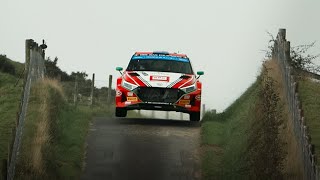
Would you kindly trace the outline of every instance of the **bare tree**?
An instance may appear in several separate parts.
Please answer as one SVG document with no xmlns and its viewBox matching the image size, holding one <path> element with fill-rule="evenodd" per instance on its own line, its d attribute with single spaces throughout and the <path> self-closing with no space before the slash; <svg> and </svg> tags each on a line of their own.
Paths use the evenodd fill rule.
<svg viewBox="0 0 320 180">
<path fill-rule="evenodd" d="M 319 59 L 320 54 L 313 55 L 308 53 L 311 49 L 315 47 L 316 42 L 312 42 L 312 43 L 305 45 L 300 45 L 291 47 L 290 51 L 291 61 L 292 62 L 290 62 L 293 67 L 297 69 L 314 73 L 320 73 L 320 65 L 315 64 L 314 62 Z M 269 32 L 266 33 L 269 35 L 270 39 L 268 43 L 268 49 L 266 50 L 262 50 L 265 54 L 265 58 L 267 59 L 271 59 L 274 51 L 274 44 L 276 41 L 273 35 Z"/>
</svg>

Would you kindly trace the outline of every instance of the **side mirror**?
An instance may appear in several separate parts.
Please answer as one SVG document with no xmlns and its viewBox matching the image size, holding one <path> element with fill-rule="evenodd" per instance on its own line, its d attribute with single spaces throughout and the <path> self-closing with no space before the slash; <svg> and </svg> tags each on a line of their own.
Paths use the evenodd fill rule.
<svg viewBox="0 0 320 180">
<path fill-rule="evenodd" d="M 121 71 L 124 69 L 121 67 L 116 67 L 116 70 L 120 72 L 119 73 L 121 74 L 121 77 L 123 75 Z"/>
<path fill-rule="evenodd" d="M 200 75 L 196 78 L 198 79 L 201 75 L 204 75 L 204 72 L 203 71 L 199 71 L 198 70 L 197 75 Z"/>
<path fill-rule="evenodd" d="M 204 75 L 204 72 L 203 71 L 199 71 L 198 70 L 197 75 L 202 76 L 200 75 Z"/>
<path fill-rule="evenodd" d="M 122 71 L 124 69 L 121 67 L 116 67 L 117 72 L 118 71 Z"/>
</svg>

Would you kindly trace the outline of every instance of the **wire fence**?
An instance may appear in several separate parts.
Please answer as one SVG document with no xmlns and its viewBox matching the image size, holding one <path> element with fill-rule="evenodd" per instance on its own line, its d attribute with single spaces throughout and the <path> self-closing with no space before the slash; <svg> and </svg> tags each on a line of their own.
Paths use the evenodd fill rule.
<svg viewBox="0 0 320 180">
<path fill-rule="evenodd" d="M 23 89 L 19 109 L 16 128 L 12 130 L 13 134 L 13 142 L 9 143 L 9 150 L 7 162 L 7 174 L 6 176 L 8 180 L 14 179 L 15 173 L 15 169 L 17 162 L 19 154 L 20 147 L 23 134 L 23 129 L 26 115 L 27 111 L 30 92 L 32 84 L 38 80 L 44 78 L 45 69 L 44 60 L 44 49 L 43 45 L 39 46 L 37 43 L 30 39 L 26 40 L 26 44 L 25 48 L 26 52 L 25 67 L 24 72 L 25 72 L 24 76 Z"/>
<path fill-rule="evenodd" d="M 274 43 L 274 48 L 272 54 L 273 58 L 277 60 L 281 70 L 282 74 L 283 82 L 285 82 L 285 88 L 287 101 L 289 105 L 289 112 L 293 123 L 294 133 L 298 142 L 300 146 L 301 157 L 303 161 L 304 173 L 304 178 L 310 180 L 320 179 L 319 174 L 319 170 L 316 164 L 316 157 L 314 153 L 315 147 L 311 143 L 311 138 L 308 129 L 305 122 L 305 118 L 303 112 L 300 99 L 299 101 L 298 83 L 294 74 L 294 69 L 290 63 L 292 60 L 290 56 L 290 42 L 286 40 L 286 29 L 280 29 L 276 39 Z"/>
<path fill-rule="evenodd" d="M 92 74 L 92 78 L 87 78 L 80 73 L 79 72 L 76 76 L 75 74 L 74 80 L 68 81 L 61 81 L 60 83 L 62 84 L 64 91 L 66 97 L 68 102 L 74 104 L 75 106 L 79 105 L 90 106 L 109 106 L 114 105 L 115 93 L 115 92 L 112 88 L 112 77 L 110 74 L 109 78 L 109 82 L 107 79 L 104 81 L 106 85 L 100 88 L 95 87 L 96 82 L 94 73 Z M 99 80 L 100 82 L 103 80 Z"/>
</svg>

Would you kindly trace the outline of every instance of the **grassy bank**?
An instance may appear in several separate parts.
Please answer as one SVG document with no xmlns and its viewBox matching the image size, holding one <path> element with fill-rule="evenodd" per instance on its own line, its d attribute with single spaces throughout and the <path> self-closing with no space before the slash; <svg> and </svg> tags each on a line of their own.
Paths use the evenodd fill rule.
<svg viewBox="0 0 320 180">
<path fill-rule="evenodd" d="M 0 127 L 0 160 L 7 158 L 8 154 L 8 144 L 10 140 L 11 142 L 12 136 L 11 128 L 15 127 L 17 115 L 16 113 L 17 113 L 19 106 L 21 94 L 21 84 L 15 87 L 14 85 L 17 80 L 17 78 L 11 75 L 3 73 L 0 72 Z M 0 168 L 2 168 L 2 164 L 0 164 Z"/>
<path fill-rule="evenodd" d="M 22 91 L 22 80 L 18 81 L 21 73 L 23 69 L 23 65 L 20 63 L 14 62 L 1 55 L 0 54 L 0 59 L 2 63 L 10 64 L 13 69 L 11 69 L 10 73 L 5 73 L 1 67 L 0 70 L 0 161 L 8 157 L 8 144 L 12 138 L 12 134 L 11 130 L 16 124 L 17 112 L 19 107 L 20 99 Z M 0 180 L 2 176 L 1 168 L 3 164 L 0 163 Z"/>
<path fill-rule="evenodd" d="M 67 103 L 66 99 L 64 96 L 63 89 L 57 81 L 47 79 L 36 84 L 32 88 L 29 104 L 23 139 L 22 148 L 17 174 L 18 179 L 24 179 L 27 177 L 33 179 L 78 179 L 81 171 L 85 150 L 85 142 L 90 122 L 93 116 L 101 115 L 108 116 L 112 116 L 113 112 L 111 108 L 98 106 L 96 107 L 81 106 L 75 107 Z"/>
<path fill-rule="evenodd" d="M 227 109 L 222 113 L 216 115 L 207 113 L 203 119 L 202 130 L 202 148 L 204 152 L 202 159 L 203 179 L 229 179 L 231 178 L 242 179 L 246 178 L 247 165 L 246 156 L 248 133 L 252 120 L 253 108 L 256 102 L 257 98 L 258 83 L 254 83 L 248 90 Z"/>
<path fill-rule="evenodd" d="M 23 134 L 22 145 L 20 149 L 19 161 L 16 167 L 16 179 L 79 179 L 83 164 L 85 149 L 85 142 L 90 122 L 94 116 L 103 116 L 112 117 L 114 113 L 114 105 L 106 106 L 102 98 L 92 107 L 87 106 L 87 103 L 80 104 L 76 107 L 68 102 L 65 92 L 71 92 L 74 86 L 66 87 L 62 87 L 60 82 L 54 80 L 46 79 L 33 85 L 32 86 Z M 11 130 L 16 124 L 16 118 L 20 102 L 22 90 L 22 81 L 21 76 L 23 73 L 23 64 L 12 61 L 3 55 L 0 55 L 0 119 L 0 160 L 8 158 L 8 144 L 12 138 Z M 137 117 L 136 113 L 130 111 L 129 116 L 133 117 Z M 0 164 L 0 170 L 3 170 L 2 163 Z M 0 179 L 4 175 L 0 172 Z"/>
<path fill-rule="evenodd" d="M 261 75 L 257 78 L 256 82 L 251 85 L 242 96 L 237 99 L 234 103 L 223 112 L 218 114 L 207 113 L 203 119 L 201 139 L 202 141 L 202 161 L 203 179 L 270 179 L 297 178 L 301 177 L 301 162 L 298 155 L 298 148 L 293 133 L 287 110 L 288 109 L 285 101 L 281 79 L 281 75 L 275 61 L 268 61 L 264 63 Z"/>
<path fill-rule="evenodd" d="M 306 122 L 307 127 L 308 126 L 311 137 L 312 138 L 311 143 L 315 145 L 315 152 L 317 156 L 317 162 L 320 162 L 320 82 L 317 82 L 313 80 L 306 78 L 302 79 L 299 83 L 299 93 L 302 105 L 302 109 L 304 110 L 304 114 Z"/>
</svg>

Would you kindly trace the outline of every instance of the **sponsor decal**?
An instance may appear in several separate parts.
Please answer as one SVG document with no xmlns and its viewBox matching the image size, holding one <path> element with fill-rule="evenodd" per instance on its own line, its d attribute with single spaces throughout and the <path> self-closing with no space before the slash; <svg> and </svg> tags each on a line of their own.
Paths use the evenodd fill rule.
<svg viewBox="0 0 320 180">
<path fill-rule="evenodd" d="M 199 101 L 201 100 L 201 95 L 198 95 L 194 98 Z"/>
<path fill-rule="evenodd" d="M 148 55 L 134 56 L 133 55 L 132 60 L 167 60 L 176 61 L 185 62 L 189 62 L 189 59 L 181 57 L 171 56 L 160 55 L 160 56 L 155 54 L 152 54 Z"/>
<path fill-rule="evenodd" d="M 185 94 L 184 99 L 190 99 L 190 95 L 186 95 Z"/>
<path fill-rule="evenodd" d="M 186 108 L 191 108 L 191 105 L 187 104 L 189 105 L 185 105 Z"/>
<path fill-rule="evenodd" d="M 127 96 L 133 96 L 133 92 L 127 92 Z"/>
<path fill-rule="evenodd" d="M 130 105 L 132 103 L 130 101 L 126 101 L 125 103 L 126 105 Z"/>
<path fill-rule="evenodd" d="M 122 92 L 118 90 L 116 92 L 116 96 L 118 97 L 122 95 Z"/>
<path fill-rule="evenodd" d="M 144 76 L 148 76 L 148 74 L 146 72 L 142 72 L 142 73 Z"/>
<path fill-rule="evenodd" d="M 181 100 L 180 99 L 179 104 L 183 105 L 187 105 L 190 104 L 190 100 Z"/>
<path fill-rule="evenodd" d="M 127 97 L 127 101 L 131 102 L 134 101 L 138 101 L 137 97 Z"/>
<path fill-rule="evenodd" d="M 150 81 L 164 81 L 169 82 L 169 77 L 167 76 L 150 76 Z"/>
</svg>

